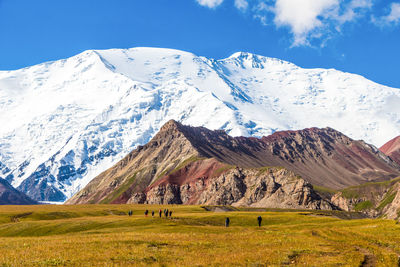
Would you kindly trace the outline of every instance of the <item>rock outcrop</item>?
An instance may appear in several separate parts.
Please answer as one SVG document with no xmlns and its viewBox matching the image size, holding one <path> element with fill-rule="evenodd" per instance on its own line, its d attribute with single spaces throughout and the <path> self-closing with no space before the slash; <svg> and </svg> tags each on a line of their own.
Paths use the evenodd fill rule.
<svg viewBox="0 0 400 267">
<path fill-rule="evenodd" d="M 383 216 L 388 219 L 399 219 L 400 217 L 400 182 L 396 183 L 393 187 L 391 192 L 386 197 L 388 203 L 384 208 L 382 212 Z"/>
<path fill-rule="evenodd" d="M 258 207 L 284 208 L 305 209 L 320 209 L 331 210 L 336 208 L 327 201 L 323 200 L 314 190 L 311 184 L 307 182 L 293 173 L 283 168 L 253 169 L 244 169 L 235 167 L 212 179 L 204 180 L 200 178 L 196 182 L 180 184 L 161 184 L 156 186 L 152 186 L 140 200 L 134 196 L 127 202 L 132 203 L 163 204 L 191 204 L 247 206 Z"/>
</svg>

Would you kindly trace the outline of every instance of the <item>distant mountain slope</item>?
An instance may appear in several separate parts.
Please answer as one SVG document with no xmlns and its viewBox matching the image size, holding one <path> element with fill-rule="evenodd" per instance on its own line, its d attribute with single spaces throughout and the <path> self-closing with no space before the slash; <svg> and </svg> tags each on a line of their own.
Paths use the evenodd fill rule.
<svg viewBox="0 0 400 267">
<path fill-rule="evenodd" d="M 0 205 L 26 205 L 37 204 L 37 202 L 31 199 L 24 194 L 24 193 L 20 192 L 12 187 L 6 180 L 0 178 Z"/>
<path fill-rule="evenodd" d="M 360 76 L 329 69 L 303 69 L 285 61 L 246 53 L 235 53 L 231 57 L 219 60 L 209 59 L 178 50 L 153 48 L 134 48 L 88 51 L 70 58 L 42 64 L 14 71 L 0 71 L 0 176 L 37 200 L 63 201 L 81 189 L 94 177 L 115 164 L 136 147 L 149 141 L 169 118 L 186 124 L 224 130 L 234 136 L 264 136 L 279 130 L 300 129 L 311 127 L 332 127 L 344 132 L 354 139 L 362 139 L 369 143 L 381 146 L 389 133 L 400 132 L 400 90 L 376 84 Z"/>
<path fill-rule="evenodd" d="M 400 177 L 391 180 L 380 182 L 371 182 L 363 184 L 357 186 L 353 186 L 340 190 L 331 196 L 330 202 L 339 208 L 346 211 L 353 211 L 362 212 L 372 217 L 381 217 L 389 219 L 400 219 Z"/>
<path fill-rule="evenodd" d="M 68 200 L 66 204 L 91 203 L 144 203 L 227 204 L 282 207 L 279 203 L 291 198 L 293 192 L 310 197 L 314 201 L 321 198 L 313 190 L 309 183 L 325 187 L 337 189 L 370 181 L 384 181 L 400 175 L 400 166 L 375 148 L 361 141 L 355 141 L 330 128 L 324 129 L 313 128 L 299 131 L 277 132 L 270 136 L 261 138 L 231 137 L 223 131 L 213 131 L 203 127 L 189 127 L 172 120 L 165 124 L 149 143 L 134 150 L 118 163 L 92 180 L 85 188 Z M 286 186 L 293 186 L 279 195 L 274 195 L 277 189 Z M 295 207 L 293 198 L 288 206 Z M 294 187 L 294 181 L 301 184 Z M 257 193 L 263 197 L 256 197 Z M 300 174 L 302 178 L 296 177 Z"/>
<path fill-rule="evenodd" d="M 395 161 L 399 164 L 400 164 L 400 136 L 397 137 L 391 140 L 385 144 L 380 148 L 380 152 L 381 151 L 392 158 Z"/>
</svg>

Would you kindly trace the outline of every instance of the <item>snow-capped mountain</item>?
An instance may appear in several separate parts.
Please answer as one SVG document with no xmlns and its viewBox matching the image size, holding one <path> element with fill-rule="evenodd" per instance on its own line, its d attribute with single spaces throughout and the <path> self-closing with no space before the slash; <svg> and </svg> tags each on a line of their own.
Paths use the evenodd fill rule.
<svg viewBox="0 0 400 267">
<path fill-rule="evenodd" d="M 379 85 L 360 76 L 331 69 L 303 69 L 285 61 L 246 53 L 236 53 L 226 59 L 219 60 L 209 59 L 178 50 L 151 48 L 135 48 L 125 50 L 119 49 L 88 51 L 67 59 L 42 64 L 14 71 L 0 71 L 0 177 L 4 178 L 36 200 L 62 201 L 70 197 L 89 182 L 94 177 L 114 164 L 138 145 L 146 143 L 167 120 L 174 119 L 185 124 L 225 130 L 231 135 L 260 136 L 270 134 L 277 130 L 298 129 L 309 127 L 332 127 L 355 139 L 361 139 L 378 146 L 400 133 L 400 90 Z"/>
</svg>

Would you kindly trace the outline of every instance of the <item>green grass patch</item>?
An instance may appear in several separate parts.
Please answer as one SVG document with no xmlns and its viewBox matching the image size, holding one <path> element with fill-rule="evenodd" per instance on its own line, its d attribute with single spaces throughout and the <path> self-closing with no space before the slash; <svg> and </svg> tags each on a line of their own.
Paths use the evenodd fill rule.
<svg viewBox="0 0 400 267">
<path fill-rule="evenodd" d="M 224 166 L 223 166 L 215 170 L 212 176 L 214 177 L 218 177 L 219 176 L 223 173 L 236 167 L 237 166 L 231 165 L 226 165 Z"/>
<path fill-rule="evenodd" d="M 348 188 L 342 190 L 343 193 L 343 191 L 347 191 L 347 193 L 351 195 L 353 194 L 357 194 L 357 191 L 363 188 L 368 187 L 374 188 L 375 187 L 390 187 L 396 183 L 400 181 L 400 177 L 398 177 L 391 180 L 378 182 L 368 182 L 360 185 L 348 187 Z"/>
<path fill-rule="evenodd" d="M 396 192 L 391 192 L 389 191 L 386 195 L 384 199 L 382 200 L 377 208 L 377 210 L 382 210 L 388 205 L 392 203 L 396 195 Z"/>
<path fill-rule="evenodd" d="M 373 208 L 373 205 L 371 201 L 367 200 L 368 201 L 363 201 L 356 204 L 354 208 L 355 211 L 362 211 L 367 210 Z"/>
<path fill-rule="evenodd" d="M 266 166 L 258 168 L 257 167 L 258 172 L 259 170 L 258 175 L 261 175 L 265 173 L 270 171 L 271 170 L 280 170 L 285 169 L 284 167 L 280 166 Z"/>
<path fill-rule="evenodd" d="M 359 185 L 358 187 L 375 186 L 391 186 L 396 183 L 400 181 L 400 177 L 398 177 L 391 180 L 378 182 L 370 182 Z"/>
<path fill-rule="evenodd" d="M 195 156 L 192 156 L 182 162 L 174 169 L 170 172 L 169 173 L 169 174 L 173 174 L 186 166 L 191 163 L 202 160 L 204 160 L 207 158 Z"/>
<path fill-rule="evenodd" d="M 359 192 L 352 187 L 349 188 L 347 188 L 339 191 L 342 193 L 342 197 L 349 199 L 357 198 L 361 197 L 360 196 Z"/>
<path fill-rule="evenodd" d="M 321 186 L 313 185 L 314 190 L 319 193 L 328 194 L 332 195 L 336 194 L 337 190 L 336 190 L 329 188 Z"/>
<path fill-rule="evenodd" d="M 115 190 L 114 190 L 112 194 L 108 195 L 107 197 L 102 200 L 101 200 L 100 204 L 107 204 L 111 203 L 119 197 L 127 190 L 131 187 L 134 182 L 139 171 L 137 171 L 130 177 L 121 185 Z"/>
</svg>

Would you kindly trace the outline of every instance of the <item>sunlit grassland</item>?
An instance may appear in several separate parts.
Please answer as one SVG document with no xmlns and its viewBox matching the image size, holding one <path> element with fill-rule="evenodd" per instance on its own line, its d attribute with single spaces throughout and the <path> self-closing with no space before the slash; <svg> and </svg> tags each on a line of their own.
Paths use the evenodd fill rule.
<svg viewBox="0 0 400 267">
<path fill-rule="evenodd" d="M 398 266 L 398 255 L 400 255 L 400 225 L 394 221 L 377 219 L 342 220 L 331 216 L 322 216 L 317 212 L 258 211 L 254 210 L 246 211 L 217 212 L 207 211 L 198 206 L 103 205 L 52 206 L 0 206 L 0 266 L 74 266 L 78 265 L 89 266 L 97 265 L 116 266 L 139 265 L 182 265 L 186 266 L 207 265 L 257 265 L 280 266 L 284 265 L 303 266 L 356 266 L 372 264 L 379 266 Z M 172 218 L 158 218 L 158 211 L 167 207 L 173 211 Z M 144 209 L 157 211 L 155 218 L 144 216 Z M 229 228 L 224 228 L 225 216 L 230 216 L 231 224 Z M 260 214 L 263 218 L 263 226 L 259 229 L 256 219 Z M 126 215 L 131 208 L 134 213 L 132 217 Z"/>
</svg>

